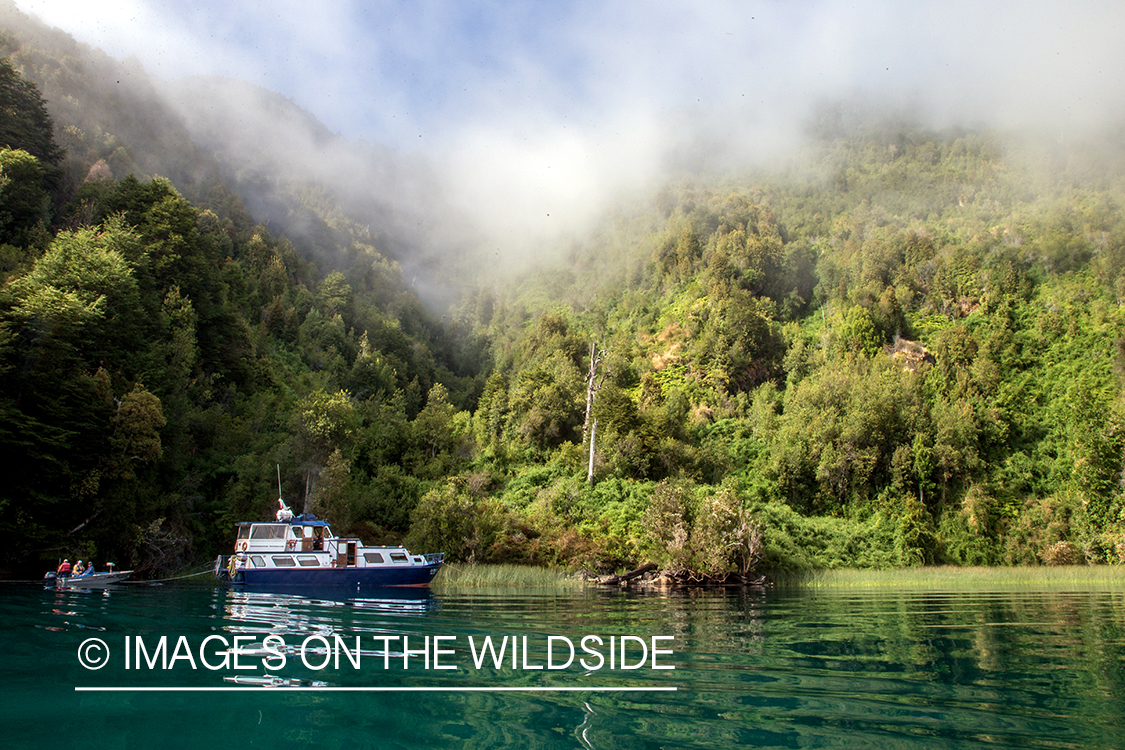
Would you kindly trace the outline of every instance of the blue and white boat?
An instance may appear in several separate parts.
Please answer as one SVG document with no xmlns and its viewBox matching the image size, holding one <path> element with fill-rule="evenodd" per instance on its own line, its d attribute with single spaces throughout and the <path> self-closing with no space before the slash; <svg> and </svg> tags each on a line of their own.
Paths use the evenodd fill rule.
<svg viewBox="0 0 1125 750">
<path fill-rule="evenodd" d="M 326 522 L 310 514 L 295 516 L 280 497 L 276 522 L 245 522 L 237 524 L 238 531 L 233 555 L 219 555 L 215 562 L 214 573 L 221 580 L 252 587 L 323 587 L 359 589 L 379 587 L 428 586 L 444 563 L 444 553 L 417 555 L 400 546 L 366 546 L 357 538 L 337 537 Z"/>
</svg>

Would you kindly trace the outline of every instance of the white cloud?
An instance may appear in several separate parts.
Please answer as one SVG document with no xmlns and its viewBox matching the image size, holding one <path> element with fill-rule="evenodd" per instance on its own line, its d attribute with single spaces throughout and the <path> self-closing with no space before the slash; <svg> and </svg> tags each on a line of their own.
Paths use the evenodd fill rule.
<svg viewBox="0 0 1125 750">
<path fill-rule="evenodd" d="M 206 73 L 240 78 L 282 92 L 348 138 L 361 138 L 437 158 L 461 206 L 499 236 L 532 248 L 589 219 L 608 196 L 654 179 L 670 154 L 704 150 L 713 163 L 751 159 L 791 141 L 814 103 L 855 95 L 900 106 L 915 105 L 935 123 L 1071 129 L 1125 114 L 1125 5 L 1118 2 L 1025 2 L 842 0 L 805 4 L 774 2 L 610 2 L 510 3 L 443 0 L 418 4 L 393 2 L 280 3 L 17 0 L 18 6 L 119 57 L 135 56 L 159 79 Z"/>
<path fill-rule="evenodd" d="M 616 118 L 623 110 L 657 117 L 671 110 L 729 108 L 747 101 L 769 107 L 858 91 L 913 97 L 952 114 L 1029 121 L 1052 115 L 1075 120 L 1117 110 L 1122 99 L 1124 5 L 1114 2 L 958 2 L 902 3 L 878 0 L 793 5 L 775 2 L 643 3 L 432 3 L 362 2 L 183 3 L 130 0 L 18 0 L 18 6 L 119 57 L 136 56 L 157 77 L 215 74 L 241 78 L 283 92 L 350 137 L 389 140 L 403 147 L 418 137 L 460 140 L 460 129 L 487 127 L 517 114 L 550 116 L 572 128 Z"/>
</svg>

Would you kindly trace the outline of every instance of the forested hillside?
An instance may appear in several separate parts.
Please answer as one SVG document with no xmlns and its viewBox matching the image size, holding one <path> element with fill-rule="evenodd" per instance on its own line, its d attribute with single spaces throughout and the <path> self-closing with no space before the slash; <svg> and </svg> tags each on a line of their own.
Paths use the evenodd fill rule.
<svg viewBox="0 0 1125 750">
<path fill-rule="evenodd" d="M 714 551 L 735 542 L 748 517 L 764 527 L 768 560 L 782 566 L 1122 562 L 1124 552 L 1122 482 L 1123 263 L 1125 255 L 1120 148 L 1113 138 L 1052 151 L 987 134 L 885 126 L 819 134 L 792 169 L 743 183 L 670 185 L 647 210 L 614 217 L 564 268 L 532 276 L 488 306 L 477 300 L 463 310 L 474 331 L 490 340 L 495 365 L 473 418 L 475 437 L 501 507 L 541 533 L 537 543 L 555 552 L 573 542 L 594 559 L 633 561 L 649 557 L 702 570 L 734 564 Z M 598 428 L 592 485 L 584 481 L 583 423 L 590 341 L 605 350 L 604 381 L 593 405 Z M 430 515 L 441 517 L 440 502 L 466 502 L 474 482 L 451 484 Z"/>
<path fill-rule="evenodd" d="M 215 143 L 199 146 L 176 111 L 144 99 L 160 116 L 143 124 L 129 116 L 146 86 L 115 88 L 122 66 L 57 36 L 18 27 L 4 39 L 0 75 L 0 451 L 5 463 L 0 518 L 8 542 L 0 565 L 36 570 L 65 554 L 167 572 L 228 550 L 234 521 L 270 517 L 280 464 L 286 500 L 372 542 L 404 536 L 413 547 L 476 562 L 506 561 L 607 569 L 650 560 L 712 574 L 747 565 L 760 534 L 766 567 L 1125 562 L 1122 371 L 1125 366 L 1125 160 L 1117 138 L 1056 143 L 988 132 L 940 131 L 888 119 L 850 123 L 842 110 L 824 114 L 787 168 L 671 181 L 643 201 L 608 209 L 599 228 L 570 248 L 563 263 L 467 290 L 450 310 L 426 310 L 397 259 L 430 233 L 385 246 L 373 200 L 306 190 L 300 167 L 269 191 L 274 211 L 308 230 L 294 239 L 259 222 L 264 204 L 244 200 L 253 164 L 217 166 Z"/>
</svg>

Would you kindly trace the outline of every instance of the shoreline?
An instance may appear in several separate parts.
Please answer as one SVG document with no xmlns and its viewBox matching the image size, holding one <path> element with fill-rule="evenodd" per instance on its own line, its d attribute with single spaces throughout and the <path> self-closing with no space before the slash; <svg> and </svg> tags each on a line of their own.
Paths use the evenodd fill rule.
<svg viewBox="0 0 1125 750">
<path fill-rule="evenodd" d="M 776 586 L 796 586 L 820 588 L 891 588 L 929 590 L 961 590 L 968 588 L 978 591 L 991 588 L 1001 590 L 1016 588 L 1059 589 L 1125 589 L 1125 566 L 1113 565 L 1078 565 L 1066 566 L 960 567 L 956 566 L 939 566 L 891 569 L 839 569 L 775 574 L 769 577 Z"/>
<path fill-rule="evenodd" d="M 1125 565 L 1079 565 L 1075 566 L 1025 566 L 979 567 L 939 566 L 886 569 L 839 569 L 800 571 L 764 571 L 769 586 L 784 587 L 843 588 L 894 588 L 928 590 L 999 589 L 1026 588 L 1070 590 L 1100 589 L 1125 590 Z M 595 580 L 582 580 L 576 574 L 557 569 L 512 565 L 447 565 L 433 585 L 434 589 L 467 587 L 506 586 L 517 588 L 604 588 Z M 631 588 L 637 590 L 666 590 L 670 588 L 691 588 L 685 585 L 653 586 L 636 580 Z M 735 585 L 700 587 L 702 588 L 739 588 Z"/>
</svg>

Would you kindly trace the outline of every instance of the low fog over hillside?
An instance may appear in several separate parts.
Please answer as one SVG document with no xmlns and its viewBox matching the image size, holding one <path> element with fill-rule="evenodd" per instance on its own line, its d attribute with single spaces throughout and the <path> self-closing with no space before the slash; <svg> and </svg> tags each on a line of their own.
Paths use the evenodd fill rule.
<svg viewBox="0 0 1125 750">
<path fill-rule="evenodd" d="M 340 3 L 327 10 L 299 4 L 164 4 L 19 0 L 17 6 L 118 58 L 134 60 L 173 103 L 193 134 L 234 178 L 252 210 L 299 235 L 302 220 L 278 194 L 278 186 L 317 183 L 413 274 L 467 267 L 477 257 L 516 270 L 550 257 L 622 196 L 653 191 L 664 180 L 704 170 L 723 173 L 772 162 L 791 154 L 817 113 L 844 101 L 866 112 L 908 112 L 913 122 L 931 126 L 1032 130 L 1067 141 L 1117 121 L 1123 114 L 1121 32 L 1125 30 L 1125 9 L 1114 3 L 1008 3 L 831 2 L 805 6 L 771 3 L 554 4 L 519 4 L 505 8 L 450 2 L 418 8 L 392 3 Z"/>
</svg>

